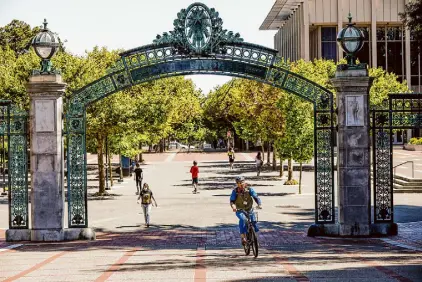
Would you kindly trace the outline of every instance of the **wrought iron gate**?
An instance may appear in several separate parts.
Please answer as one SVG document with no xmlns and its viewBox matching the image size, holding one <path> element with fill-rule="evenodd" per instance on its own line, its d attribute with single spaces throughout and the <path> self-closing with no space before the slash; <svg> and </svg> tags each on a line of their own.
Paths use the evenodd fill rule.
<svg viewBox="0 0 422 282">
<path fill-rule="evenodd" d="M 186 9 L 182 9 L 174 22 L 174 29 L 157 36 L 153 43 L 121 53 L 120 57 L 108 71 L 106 75 L 74 92 L 67 102 L 65 119 L 67 140 L 68 206 L 69 227 L 88 227 L 87 203 L 86 148 L 86 107 L 93 103 L 114 93 L 139 84 L 167 77 L 196 74 L 213 74 L 244 78 L 268 84 L 303 98 L 314 105 L 314 122 L 315 126 L 314 139 L 315 179 L 315 223 L 335 223 L 334 190 L 334 155 L 335 117 L 333 94 L 327 89 L 318 84 L 290 71 L 290 67 L 278 56 L 276 50 L 244 41 L 239 34 L 223 29 L 223 21 L 216 10 L 200 3 L 194 3 Z M 192 20 L 193 15 L 197 20 Z"/>
<path fill-rule="evenodd" d="M 26 112 L 20 109 L 7 100 L 0 100 L 0 135 L 1 157 L 1 175 L 0 182 L 4 191 L 8 190 L 9 214 L 9 229 L 25 229 L 29 228 L 28 221 L 28 178 L 27 121 L 28 116 Z"/>
<path fill-rule="evenodd" d="M 371 121 L 372 147 L 373 188 L 374 198 L 374 223 L 386 223 L 393 222 L 394 218 L 393 189 L 393 135 L 395 130 L 402 130 L 422 128 L 422 94 L 390 94 L 388 99 L 383 101 L 381 105 L 372 108 L 370 113 Z"/>
</svg>

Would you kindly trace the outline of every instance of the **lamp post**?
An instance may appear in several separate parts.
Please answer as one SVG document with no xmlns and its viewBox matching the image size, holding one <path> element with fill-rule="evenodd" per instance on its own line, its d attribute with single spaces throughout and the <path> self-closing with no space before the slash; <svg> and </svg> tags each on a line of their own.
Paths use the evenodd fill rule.
<svg viewBox="0 0 422 282">
<path fill-rule="evenodd" d="M 348 68 L 352 67 L 357 68 L 364 68 L 365 66 L 356 65 L 356 53 L 363 47 L 364 41 L 364 36 L 363 32 L 359 29 L 355 27 L 355 23 L 352 23 L 352 17 L 350 12 L 348 17 L 349 21 L 346 27 L 339 31 L 337 37 L 337 41 L 340 47 L 346 54 L 347 64 Z"/>
<path fill-rule="evenodd" d="M 39 71 L 35 71 L 35 74 L 54 74 L 58 72 L 54 69 L 50 60 L 55 54 L 57 52 L 60 45 L 58 39 L 55 34 L 48 29 L 47 26 L 48 23 L 46 19 L 44 19 L 44 26 L 38 34 L 32 39 L 31 44 L 34 48 L 37 55 L 42 59 L 41 64 L 41 68 Z"/>
</svg>

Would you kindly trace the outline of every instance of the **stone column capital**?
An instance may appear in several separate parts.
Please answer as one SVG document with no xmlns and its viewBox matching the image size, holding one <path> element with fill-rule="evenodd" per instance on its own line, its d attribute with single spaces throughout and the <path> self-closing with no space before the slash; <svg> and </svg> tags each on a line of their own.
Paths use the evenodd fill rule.
<svg viewBox="0 0 422 282">
<path fill-rule="evenodd" d="M 64 95 L 67 83 L 62 82 L 62 78 L 61 75 L 55 74 L 49 75 L 33 75 L 29 77 L 29 81 L 26 86 L 28 93 L 32 96 L 48 96 L 61 97 Z"/>
<path fill-rule="evenodd" d="M 365 95 L 369 94 L 369 90 L 375 78 L 366 76 L 367 77 L 353 77 L 353 79 L 346 77 L 338 77 L 331 79 L 331 81 L 335 90 L 337 94 L 341 93 L 352 92 L 357 92 L 361 93 Z"/>
</svg>

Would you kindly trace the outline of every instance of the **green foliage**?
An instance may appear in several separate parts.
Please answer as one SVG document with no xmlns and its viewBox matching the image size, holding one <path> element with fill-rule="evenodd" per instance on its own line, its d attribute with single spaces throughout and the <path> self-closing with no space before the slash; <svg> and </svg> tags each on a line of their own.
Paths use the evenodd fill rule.
<svg viewBox="0 0 422 282">
<path fill-rule="evenodd" d="M 0 27 L 0 46 L 4 48 L 7 46 L 17 54 L 22 54 L 25 50 L 29 49 L 29 46 L 32 39 L 40 30 L 40 27 L 31 28 L 27 23 L 15 19 L 4 27 Z"/>
<path fill-rule="evenodd" d="M 422 138 L 411 138 L 409 144 L 414 145 L 422 145 Z"/>
<path fill-rule="evenodd" d="M 286 185 L 298 185 L 299 183 L 297 180 L 293 179 L 292 180 L 288 180 L 283 184 Z"/>
<path fill-rule="evenodd" d="M 414 0 L 412 1 L 407 1 L 409 2 L 405 5 L 405 9 L 404 13 L 401 13 L 400 16 L 405 25 L 411 30 L 414 40 L 422 42 L 422 0 Z"/>
<path fill-rule="evenodd" d="M 370 90 L 370 103 L 372 106 L 379 105 L 383 102 L 382 101 L 388 98 L 388 94 L 393 93 L 406 93 L 410 92 L 410 91 L 405 81 L 401 82 L 398 81 L 398 76 L 393 73 L 389 73 L 385 71 L 381 68 L 369 68 L 369 76 L 374 78 L 372 86 Z"/>
<path fill-rule="evenodd" d="M 8 46 L 0 46 L 0 99 L 10 100 L 14 103 L 24 108 L 29 108 L 29 97 L 26 91 L 26 84 L 33 69 L 38 68 L 39 62 L 40 60 L 32 50 L 28 53 L 19 56 Z"/>
</svg>

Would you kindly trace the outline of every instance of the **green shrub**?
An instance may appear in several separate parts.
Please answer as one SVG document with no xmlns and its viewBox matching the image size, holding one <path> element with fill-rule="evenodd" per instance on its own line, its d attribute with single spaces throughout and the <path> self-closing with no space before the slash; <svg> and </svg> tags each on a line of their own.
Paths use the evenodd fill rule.
<svg viewBox="0 0 422 282">
<path fill-rule="evenodd" d="M 418 138 L 411 138 L 409 144 L 410 144 L 414 145 L 417 144 L 418 140 Z"/>
<path fill-rule="evenodd" d="M 285 185 L 298 185 L 299 184 L 297 180 L 293 179 L 289 181 L 287 181 L 283 184 Z"/>
<path fill-rule="evenodd" d="M 411 138 L 409 144 L 416 145 L 422 145 L 422 138 Z"/>
</svg>

